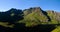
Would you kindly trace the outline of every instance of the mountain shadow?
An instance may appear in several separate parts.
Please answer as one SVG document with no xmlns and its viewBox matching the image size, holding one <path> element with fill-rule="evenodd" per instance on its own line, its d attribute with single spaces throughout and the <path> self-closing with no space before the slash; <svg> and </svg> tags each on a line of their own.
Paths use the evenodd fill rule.
<svg viewBox="0 0 60 32">
<path fill-rule="evenodd" d="M 51 18 L 47 15 L 48 13 L 42 10 L 41 10 L 44 15 L 48 17 L 46 18 L 50 19 L 47 21 L 51 21 Z"/>
</svg>

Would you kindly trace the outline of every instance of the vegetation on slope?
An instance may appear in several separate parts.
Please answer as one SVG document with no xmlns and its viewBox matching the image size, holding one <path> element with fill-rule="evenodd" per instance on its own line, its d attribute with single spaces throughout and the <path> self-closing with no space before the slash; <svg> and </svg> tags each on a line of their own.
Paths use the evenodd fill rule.
<svg viewBox="0 0 60 32">
<path fill-rule="evenodd" d="M 20 28 L 22 26 L 27 27 L 34 27 L 38 25 L 44 25 L 56 24 L 60 24 L 60 14 L 58 12 L 50 11 L 44 11 L 39 7 L 33 7 L 35 8 L 26 9 L 22 11 L 23 10 L 15 9 L 13 8 L 8 11 L 4 12 L 0 12 L 0 26 L 7 27 L 9 27 L 12 28 L 10 27 L 17 28 L 15 27 Z M 23 25 L 21 23 L 24 23 L 26 25 Z M 20 26 L 20 23 L 22 25 Z M 55 31 L 54 29 L 53 31 Z M 54 26 L 55 26 L 56 25 L 54 25 Z"/>
<path fill-rule="evenodd" d="M 57 26 L 54 30 L 50 31 L 53 32 L 60 32 L 60 26 Z"/>
</svg>

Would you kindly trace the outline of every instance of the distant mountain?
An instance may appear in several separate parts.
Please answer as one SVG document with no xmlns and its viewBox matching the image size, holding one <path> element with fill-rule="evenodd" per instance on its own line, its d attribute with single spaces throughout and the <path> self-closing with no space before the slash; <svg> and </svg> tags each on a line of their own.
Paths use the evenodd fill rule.
<svg viewBox="0 0 60 32">
<path fill-rule="evenodd" d="M 50 10 L 46 11 L 43 10 L 39 7 L 34 7 L 27 9 L 23 10 L 24 16 L 24 20 L 20 22 L 25 22 L 26 24 L 26 26 L 32 25 L 33 27 L 33 25 L 44 24 L 60 24 L 60 19 L 59 21 L 60 17 L 60 13 Z"/>
<path fill-rule="evenodd" d="M 22 10 L 12 8 L 12 9 L 9 10 L 5 12 L 0 12 L 0 21 L 5 22 L 13 23 L 18 21 L 19 20 L 23 18 L 23 14 Z"/>
<path fill-rule="evenodd" d="M 46 11 L 43 10 L 39 7 L 31 7 L 31 8 L 23 10 L 23 11 L 19 9 L 12 8 L 9 10 L 5 12 L 0 12 L 0 21 L 3 22 L 7 22 L 12 24 L 17 23 L 25 23 L 25 26 L 34 26 L 40 24 L 60 24 L 60 13 L 50 10 Z"/>
<path fill-rule="evenodd" d="M 6 32 L 5 31 L 11 32 L 9 31 L 14 32 L 18 32 L 16 31 L 21 32 L 51 32 L 52 30 L 54 31 L 57 31 L 56 30 L 57 29 L 54 28 L 58 27 L 60 28 L 60 13 L 58 12 L 57 12 L 50 10 L 45 11 L 43 10 L 39 7 L 31 7 L 31 8 L 23 10 L 12 8 L 9 10 L 5 12 L 0 12 L 0 31 Z M 55 30 L 54 30 L 53 29 L 55 29 Z M 57 30 L 58 31 L 58 28 Z M 60 29 L 59 29 L 59 30 L 60 30 Z"/>
</svg>

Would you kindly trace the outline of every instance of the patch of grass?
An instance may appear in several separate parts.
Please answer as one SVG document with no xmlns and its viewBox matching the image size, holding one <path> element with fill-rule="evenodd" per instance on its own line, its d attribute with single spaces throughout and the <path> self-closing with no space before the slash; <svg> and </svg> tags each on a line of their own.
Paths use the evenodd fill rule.
<svg viewBox="0 0 60 32">
<path fill-rule="evenodd" d="M 0 25 L 5 27 L 9 27 L 13 28 L 14 25 L 13 24 L 11 25 L 7 25 L 10 23 L 6 22 L 0 22 Z"/>
<path fill-rule="evenodd" d="M 52 31 L 50 32 L 60 32 L 60 26 L 57 26 L 56 29 L 55 29 Z"/>
</svg>

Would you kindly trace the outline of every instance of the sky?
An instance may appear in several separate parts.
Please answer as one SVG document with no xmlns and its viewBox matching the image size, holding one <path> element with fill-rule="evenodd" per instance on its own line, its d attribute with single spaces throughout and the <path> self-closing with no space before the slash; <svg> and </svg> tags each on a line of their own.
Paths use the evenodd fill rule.
<svg viewBox="0 0 60 32">
<path fill-rule="evenodd" d="M 60 12 L 60 0 L 0 0 L 0 12 L 8 11 L 9 9 L 14 8 L 19 9 L 23 9 L 21 10 L 27 9 L 31 7 L 41 7 L 42 10 L 53 10 L 59 12 Z"/>
</svg>

